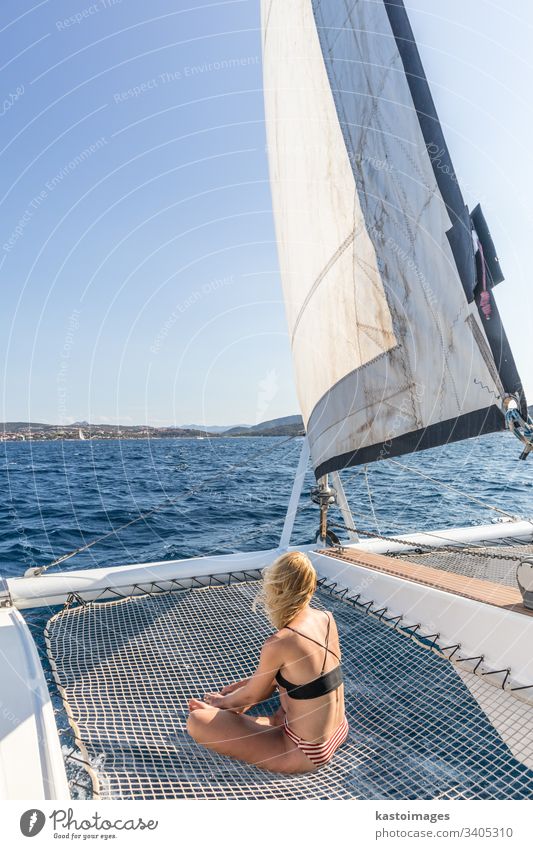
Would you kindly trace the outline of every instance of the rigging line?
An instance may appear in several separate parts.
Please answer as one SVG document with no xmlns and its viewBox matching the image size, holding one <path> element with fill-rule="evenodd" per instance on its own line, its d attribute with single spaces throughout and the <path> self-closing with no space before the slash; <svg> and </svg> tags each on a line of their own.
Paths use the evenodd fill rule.
<svg viewBox="0 0 533 849">
<path fill-rule="evenodd" d="M 466 545 L 461 543 L 454 539 L 446 536 L 442 533 L 436 533 L 428 530 L 414 531 L 405 525 L 390 521 L 387 523 L 391 530 L 391 533 L 395 531 L 408 534 L 419 533 L 429 537 L 434 537 L 436 540 L 449 542 L 453 544 L 453 550 L 457 551 L 465 549 Z M 408 544 L 414 548 L 422 547 L 414 541 L 403 541 L 395 537 L 381 534 L 376 534 L 377 537 L 389 542 L 399 542 L 399 544 Z M 328 523 L 329 526 L 357 533 L 365 534 L 365 532 L 355 527 L 350 527 L 344 524 Z M 372 518 L 370 514 L 360 510 L 356 511 L 352 509 L 352 514 L 356 517 L 360 518 L 366 522 L 370 522 Z M 490 542 L 489 540 L 468 543 L 468 549 L 473 548 L 478 548 L 485 549 Z M 449 549 L 438 546 L 427 546 L 433 550 L 437 548 L 442 551 L 446 551 Z M 511 537 L 508 539 L 516 544 L 522 544 L 517 539 Z M 498 543 L 495 541 L 493 547 L 497 547 Z"/>
<path fill-rule="evenodd" d="M 420 532 L 425 536 L 431 536 L 441 540 L 445 540 L 455 544 L 451 546 L 436 546 L 412 540 L 407 540 L 396 537 L 386 536 L 382 534 L 365 530 L 355 527 L 348 527 L 347 525 L 336 523 L 332 523 L 327 526 L 335 528 L 341 528 L 356 534 L 378 539 L 394 544 L 405 545 L 415 550 L 426 550 L 433 553 L 445 553 L 466 554 L 476 556 L 481 556 L 487 558 L 486 548 L 497 548 L 497 545 L 487 545 L 488 541 L 482 541 L 478 544 L 473 543 L 467 544 L 462 544 L 456 540 L 429 532 L 425 531 Z M 521 561 L 524 555 L 512 555 L 498 554 L 492 551 L 489 556 L 495 559 L 509 561 Z M 342 544 L 340 548 L 345 548 Z"/>
<path fill-rule="evenodd" d="M 241 464 L 237 463 L 225 468 L 224 470 L 198 485 L 176 496 L 167 498 L 151 509 L 135 517 L 129 521 L 111 530 L 87 543 L 41 567 L 36 567 L 30 570 L 32 576 L 38 576 L 51 567 L 57 565 L 86 550 L 109 537 L 129 527 L 137 522 L 145 519 L 153 515 L 163 508 L 196 494 L 220 478 L 225 477 L 233 471 L 244 468 L 259 456 L 267 455 L 274 450 L 283 446 L 297 437 L 291 436 L 285 440 L 267 449 L 262 449 L 248 457 L 245 463 Z"/>
<path fill-rule="evenodd" d="M 375 510 L 371 491 L 370 486 L 368 472 L 368 466 L 366 463 L 363 469 L 369 501 L 370 506 L 375 525 L 378 532 L 380 532 L 380 529 Z"/>
<path fill-rule="evenodd" d="M 419 476 L 468 499 L 478 504 L 514 520 L 532 521 L 510 513 L 473 496 L 468 493 L 434 478 L 420 471 L 405 465 L 389 457 L 389 462 L 394 464 L 403 469 L 411 472 Z"/>
<path fill-rule="evenodd" d="M 464 544 L 459 543 L 454 539 L 441 534 L 435 533 L 428 530 L 417 531 L 428 537 L 433 537 L 437 540 L 450 542 L 453 546 L 453 550 L 456 551 L 466 548 Z M 396 542 L 416 548 L 422 547 L 422 544 L 411 541 L 403 541 L 394 537 L 381 534 L 376 534 L 375 536 L 388 542 Z M 390 521 L 386 524 L 393 530 L 409 534 L 414 533 L 414 531 L 406 526 Z M 349 531 L 355 533 L 370 534 L 355 527 L 350 527 L 344 524 L 327 523 L 329 526 Z M 370 522 L 371 518 L 370 514 L 361 510 L 355 510 L 351 508 L 353 515 L 366 521 Z M 477 548 L 486 549 L 488 541 L 481 541 L 478 544 L 473 542 L 468 544 L 468 549 Z M 533 520 L 525 519 L 518 517 L 510 517 L 515 520 L 516 518 L 533 524 Z M 353 477 L 363 474 L 363 466 L 361 469 L 354 473 Z M 451 550 L 444 547 L 438 546 L 439 550 L 444 551 Z M 427 546 L 429 549 L 434 550 L 435 546 Z M 348 469 L 344 471 L 352 471 Z"/>
<path fill-rule="evenodd" d="M 217 551 L 220 549 L 231 549 L 235 547 L 235 544 L 252 539 L 260 535 L 264 532 L 277 526 L 279 528 L 282 521 L 282 517 L 264 523 L 252 531 L 243 533 L 233 538 L 231 543 L 222 544 L 215 547 Z M 210 550 L 206 555 L 200 555 L 203 556 L 217 556 Z"/>
<path fill-rule="evenodd" d="M 449 489 L 455 493 L 473 501 L 488 509 L 498 512 L 515 521 L 524 521 L 533 525 L 533 520 L 514 514 L 509 513 L 500 508 L 490 504 L 439 480 L 431 477 L 413 468 L 400 463 L 391 458 L 387 458 L 388 462 L 393 463 L 405 470 L 409 471 L 434 483 L 439 486 Z M 363 473 L 362 470 L 355 471 L 351 469 L 345 469 L 346 472 L 352 472 L 352 477 L 355 477 Z M 424 531 L 425 534 L 431 535 L 429 531 Z M 401 528 L 400 524 L 395 527 Z M 346 528 L 348 531 L 353 529 Z M 365 516 L 361 512 L 360 515 Z"/>
<path fill-rule="evenodd" d="M 232 543 L 223 544 L 216 547 L 217 549 L 229 549 L 234 547 L 234 544 L 244 540 L 252 539 L 269 529 L 280 525 L 282 519 L 278 518 L 264 523 L 250 533 L 246 532 L 235 537 L 233 539 Z M 363 512 L 357 511 L 357 515 L 365 520 L 369 520 L 369 514 Z M 407 528 L 396 524 L 393 526 L 401 530 L 409 532 Z M 351 531 L 351 529 L 344 525 L 334 525 L 334 527 L 341 527 Z M 212 551 L 206 554 L 205 556 L 214 556 Z"/>
</svg>

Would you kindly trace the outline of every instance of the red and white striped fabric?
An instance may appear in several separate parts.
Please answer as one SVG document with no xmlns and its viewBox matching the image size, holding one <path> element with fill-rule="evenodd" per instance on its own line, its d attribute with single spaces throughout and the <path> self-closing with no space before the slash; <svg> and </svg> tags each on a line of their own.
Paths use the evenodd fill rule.
<svg viewBox="0 0 533 849">
<path fill-rule="evenodd" d="M 323 765 L 330 761 L 335 752 L 345 741 L 348 735 L 349 728 L 346 716 L 331 737 L 323 743 L 315 744 L 302 739 L 289 728 L 286 717 L 284 723 L 284 730 L 289 737 L 314 764 L 319 765 Z"/>
</svg>

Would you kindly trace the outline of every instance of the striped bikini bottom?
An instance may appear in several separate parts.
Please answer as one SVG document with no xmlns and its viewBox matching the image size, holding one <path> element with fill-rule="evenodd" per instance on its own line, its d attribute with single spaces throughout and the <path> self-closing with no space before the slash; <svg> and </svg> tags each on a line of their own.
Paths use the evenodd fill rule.
<svg viewBox="0 0 533 849">
<path fill-rule="evenodd" d="M 297 735 L 289 728 L 286 717 L 284 723 L 284 730 L 287 735 L 308 758 L 316 765 L 323 765 L 329 762 L 338 748 L 344 743 L 348 735 L 349 729 L 348 723 L 345 716 L 343 721 L 338 727 L 329 739 L 322 743 L 316 744 L 304 740 Z"/>
</svg>

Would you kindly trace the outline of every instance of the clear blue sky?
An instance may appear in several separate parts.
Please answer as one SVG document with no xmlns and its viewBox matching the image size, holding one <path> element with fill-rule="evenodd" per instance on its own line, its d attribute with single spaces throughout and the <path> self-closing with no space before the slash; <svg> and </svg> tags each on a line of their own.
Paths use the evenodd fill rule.
<svg viewBox="0 0 533 849">
<path fill-rule="evenodd" d="M 277 264 L 266 158 L 260 59 L 259 0 L 204 3 L 200 0 L 120 0 L 47 0 L 2 2 L 0 21 L 3 105 L 0 126 L 2 233 L 0 241 L 2 386 L 2 420 L 64 421 L 82 420 L 156 424 L 253 422 L 298 411 Z M 533 402 L 533 316 L 530 275 L 532 171 L 531 167 L 533 6 L 526 0 L 409 1 L 407 5 L 466 200 L 471 206 L 481 199 L 498 248 L 506 278 L 496 295 L 529 396 Z"/>
</svg>

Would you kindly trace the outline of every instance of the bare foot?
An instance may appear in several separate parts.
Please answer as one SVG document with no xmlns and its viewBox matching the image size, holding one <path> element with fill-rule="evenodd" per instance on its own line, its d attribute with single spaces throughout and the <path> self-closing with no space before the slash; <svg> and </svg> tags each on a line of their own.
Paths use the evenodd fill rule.
<svg viewBox="0 0 533 849">
<path fill-rule="evenodd" d="M 195 710 L 208 708 L 210 706 L 204 702 L 195 698 L 191 698 L 188 703 L 189 709 L 191 712 Z"/>
</svg>

